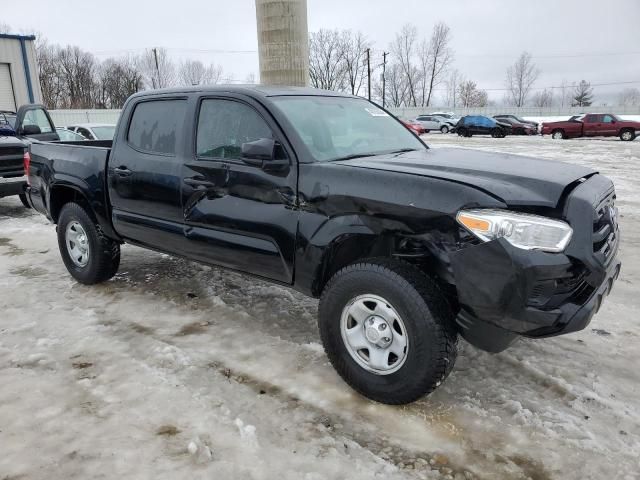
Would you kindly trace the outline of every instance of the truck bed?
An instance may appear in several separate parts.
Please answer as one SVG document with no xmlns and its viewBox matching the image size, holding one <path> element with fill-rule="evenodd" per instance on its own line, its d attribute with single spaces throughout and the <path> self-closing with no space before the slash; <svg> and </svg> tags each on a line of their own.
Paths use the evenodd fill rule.
<svg viewBox="0 0 640 480">
<path fill-rule="evenodd" d="M 30 178 L 32 182 L 29 189 L 32 202 L 35 209 L 51 218 L 56 216 L 55 205 L 50 205 L 49 198 L 51 191 L 58 187 L 71 187 L 87 199 L 105 229 L 110 229 L 110 210 L 108 206 L 106 177 L 107 165 L 111 149 L 112 141 L 51 142 L 36 142 L 32 143 L 30 147 L 31 155 Z"/>
</svg>

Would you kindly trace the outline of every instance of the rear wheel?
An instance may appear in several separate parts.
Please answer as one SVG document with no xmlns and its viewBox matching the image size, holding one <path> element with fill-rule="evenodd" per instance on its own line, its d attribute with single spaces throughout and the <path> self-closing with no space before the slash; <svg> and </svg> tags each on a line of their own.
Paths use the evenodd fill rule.
<svg viewBox="0 0 640 480">
<path fill-rule="evenodd" d="M 623 141 L 633 141 L 635 138 L 635 131 L 631 129 L 624 129 L 620 134 L 620 139 Z"/>
<path fill-rule="evenodd" d="M 565 131 L 557 129 L 559 130 L 554 130 L 552 133 L 552 139 L 558 140 L 559 139 L 564 139 L 565 137 L 564 132 Z"/>
<path fill-rule="evenodd" d="M 449 127 L 447 125 L 443 125 L 440 129 L 441 133 L 444 134 L 448 133 L 449 131 Z"/>
<path fill-rule="evenodd" d="M 457 353 L 457 335 L 453 326 L 453 314 L 446 300 L 433 281 L 412 265 L 389 259 L 372 259 L 345 267 L 333 276 L 322 294 L 319 309 L 319 328 L 325 350 L 332 364 L 346 383 L 363 395 L 376 401 L 389 404 L 402 404 L 411 402 L 432 391 L 447 377 L 455 361 Z"/>
<path fill-rule="evenodd" d="M 105 236 L 85 209 L 77 203 L 68 203 L 62 208 L 57 225 L 58 244 L 63 261 L 70 274 L 79 282 L 85 284 L 94 284 L 103 282 L 111 278 L 117 272 L 120 261 L 120 248 L 118 243 Z"/>
</svg>

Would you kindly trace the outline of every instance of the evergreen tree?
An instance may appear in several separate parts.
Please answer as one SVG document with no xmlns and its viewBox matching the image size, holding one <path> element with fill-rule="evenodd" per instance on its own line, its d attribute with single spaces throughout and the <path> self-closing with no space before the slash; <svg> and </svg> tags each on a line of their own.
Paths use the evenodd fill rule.
<svg viewBox="0 0 640 480">
<path fill-rule="evenodd" d="M 593 101 L 593 89 L 588 81 L 582 80 L 575 88 L 572 106 L 578 106 L 582 107 L 591 105 Z"/>
</svg>

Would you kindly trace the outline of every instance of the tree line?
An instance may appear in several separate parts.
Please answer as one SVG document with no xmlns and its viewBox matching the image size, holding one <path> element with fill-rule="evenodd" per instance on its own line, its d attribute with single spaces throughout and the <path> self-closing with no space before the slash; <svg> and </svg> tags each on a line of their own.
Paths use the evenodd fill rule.
<svg viewBox="0 0 640 480">
<path fill-rule="evenodd" d="M 128 97 L 141 90 L 177 86 L 187 86 L 203 84 L 216 84 L 222 82 L 223 68 L 215 64 L 206 65 L 197 60 L 185 60 L 178 63 L 174 62 L 163 48 L 147 49 L 142 54 L 110 58 L 100 62 L 92 53 L 83 50 L 77 46 L 63 46 L 49 44 L 46 40 L 37 42 L 36 49 L 40 83 L 44 105 L 51 109 L 58 109 L 121 108 Z"/>
<path fill-rule="evenodd" d="M 310 33 L 310 75 L 311 85 L 318 88 L 347 92 L 356 95 L 369 96 L 378 102 L 390 107 L 427 107 L 435 105 L 453 107 L 482 107 L 497 103 L 474 80 L 466 77 L 454 67 L 455 53 L 451 47 L 452 32 L 445 23 L 440 22 L 435 25 L 428 37 L 420 37 L 417 28 L 411 24 L 404 25 L 383 52 L 373 53 L 373 43 L 360 32 L 323 29 Z M 503 93 L 502 104 L 518 107 L 529 106 L 543 107 L 560 106 L 590 106 L 594 100 L 594 89 L 587 80 L 569 83 L 565 80 L 557 87 L 540 89 L 535 86 L 541 72 L 530 53 L 524 51 L 505 72 Z M 618 105 L 629 106 L 640 105 L 640 90 L 636 88 L 624 88 L 617 97 Z M 371 92 L 367 91 L 369 70 L 371 70 Z"/>
<path fill-rule="evenodd" d="M 409 24 L 402 27 L 384 51 L 374 51 L 372 42 L 361 32 L 325 29 L 309 33 L 309 76 L 312 87 L 346 92 L 356 95 L 367 96 L 389 107 L 427 107 L 435 105 L 453 107 L 482 107 L 497 103 L 478 84 L 455 68 L 455 53 L 451 47 L 452 31 L 444 22 L 435 24 L 428 37 L 421 37 L 416 26 Z M 148 49 L 140 54 L 109 58 L 103 61 L 77 46 L 62 46 L 49 43 L 38 36 L 36 48 L 40 84 L 44 103 L 49 108 L 120 108 L 131 94 L 146 89 L 221 83 L 230 80 L 223 77 L 223 67 L 213 63 L 207 65 L 197 60 L 174 61 L 164 48 Z M 540 107 L 590 106 L 594 100 L 594 89 L 587 80 L 569 83 L 565 80 L 557 87 L 541 89 L 534 87 L 541 73 L 530 53 L 524 51 L 505 72 L 502 104 L 519 107 L 530 105 Z M 640 106 L 640 89 L 630 86 L 619 93 L 617 103 L 623 106 Z M 0 24 L 0 34 L 10 31 L 9 25 Z M 254 84 L 255 76 L 249 75 L 244 82 Z"/>
</svg>

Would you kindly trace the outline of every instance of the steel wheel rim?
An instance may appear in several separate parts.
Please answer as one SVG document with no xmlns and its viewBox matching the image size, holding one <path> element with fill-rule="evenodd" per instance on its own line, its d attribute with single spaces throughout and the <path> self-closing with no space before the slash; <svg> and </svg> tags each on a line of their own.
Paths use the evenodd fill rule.
<svg viewBox="0 0 640 480">
<path fill-rule="evenodd" d="M 86 232 L 80 223 L 76 221 L 68 223 L 65 233 L 65 243 L 69 256 L 74 264 L 79 267 L 84 267 L 88 264 L 90 252 L 89 241 Z"/>
<path fill-rule="evenodd" d="M 562 134 L 559 132 L 554 132 L 552 136 L 553 139 L 562 139 Z"/>
<path fill-rule="evenodd" d="M 379 375 L 389 375 L 399 370 L 404 364 L 408 355 L 409 347 L 408 335 L 404 322 L 393 306 L 383 298 L 373 294 L 364 294 L 353 299 L 343 308 L 340 324 L 342 340 L 349 354 L 358 365 L 367 371 Z"/>
<path fill-rule="evenodd" d="M 624 140 L 628 140 L 631 139 L 631 132 L 625 131 L 627 132 L 623 132 L 622 137 Z"/>
</svg>

